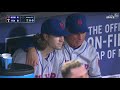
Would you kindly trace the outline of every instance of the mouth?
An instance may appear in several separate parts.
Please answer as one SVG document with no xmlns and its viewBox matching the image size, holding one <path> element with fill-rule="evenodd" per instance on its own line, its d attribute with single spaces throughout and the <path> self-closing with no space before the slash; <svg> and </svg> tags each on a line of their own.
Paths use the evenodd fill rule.
<svg viewBox="0 0 120 90">
<path fill-rule="evenodd" d="M 83 39 L 79 39 L 78 42 L 81 42 L 82 40 Z"/>
<path fill-rule="evenodd" d="M 62 46 L 64 44 L 59 44 L 57 45 Z"/>
<path fill-rule="evenodd" d="M 63 46 L 63 43 L 59 43 L 58 46 Z"/>
</svg>

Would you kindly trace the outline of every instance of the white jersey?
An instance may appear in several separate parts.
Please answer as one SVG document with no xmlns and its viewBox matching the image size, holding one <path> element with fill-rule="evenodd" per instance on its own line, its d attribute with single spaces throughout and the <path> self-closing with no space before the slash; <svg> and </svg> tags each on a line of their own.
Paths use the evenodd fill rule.
<svg viewBox="0 0 120 90">
<path fill-rule="evenodd" d="M 47 78 L 51 77 L 60 78 L 62 77 L 61 72 L 61 67 L 63 63 L 68 61 L 71 60 L 77 60 L 79 59 L 81 63 L 85 64 L 87 69 L 88 69 L 88 73 L 90 77 L 94 78 L 101 77 L 101 74 L 100 69 L 98 63 L 99 58 L 98 57 L 96 50 L 93 46 L 89 44 L 85 41 L 84 41 L 82 45 L 78 48 L 74 49 L 70 47 L 67 43 L 64 45 L 63 49 L 59 50 L 55 50 L 52 52 L 50 54 L 46 60 L 43 60 L 42 56 L 41 55 L 40 51 L 37 51 L 39 58 L 39 63 L 35 72 L 35 75 L 38 76 L 42 77 L 43 78 Z M 25 63 L 26 59 L 26 52 L 22 51 L 22 53 L 18 51 L 18 53 L 21 53 L 19 54 L 14 56 L 13 59 L 15 56 L 15 62 L 24 63 Z"/>
<path fill-rule="evenodd" d="M 61 72 L 60 69 L 63 62 L 63 60 L 58 61 L 56 58 L 56 54 L 55 56 L 56 51 L 54 51 L 48 55 L 49 56 L 45 59 L 43 59 L 42 55 L 41 57 L 41 52 L 37 50 L 36 49 L 39 59 L 38 65 L 37 65 L 34 73 L 35 73 L 36 78 L 62 78 Z M 26 53 L 23 49 L 20 49 L 16 50 L 16 51 L 13 56 L 13 59 L 14 63 L 20 63 L 25 64 L 26 62 Z"/>
<path fill-rule="evenodd" d="M 101 77 L 101 74 L 100 69 L 98 63 L 99 58 L 95 48 L 87 42 L 85 40 L 82 45 L 79 47 L 75 49 L 74 49 L 71 47 L 66 43 L 65 44 L 63 49 L 62 50 L 58 50 L 58 52 L 61 60 L 62 58 L 64 61 L 65 62 L 72 60 L 80 60 L 81 63 L 85 64 L 86 68 L 88 69 L 88 73 L 91 79 L 92 78 L 96 77 L 94 78 Z M 59 57 L 58 58 L 59 60 Z"/>
</svg>

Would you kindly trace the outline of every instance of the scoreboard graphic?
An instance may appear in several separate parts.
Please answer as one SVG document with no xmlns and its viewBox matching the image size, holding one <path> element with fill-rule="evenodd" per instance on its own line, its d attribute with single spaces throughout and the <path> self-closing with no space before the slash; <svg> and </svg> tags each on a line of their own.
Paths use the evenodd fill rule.
<svg viewBox="0 0 120 90">
<path fill-rule="evenodd" d="M 35 21 L 35 16 L 7 16 L 6 19 L 6 23 L 34 23 Z"/>
</svg>

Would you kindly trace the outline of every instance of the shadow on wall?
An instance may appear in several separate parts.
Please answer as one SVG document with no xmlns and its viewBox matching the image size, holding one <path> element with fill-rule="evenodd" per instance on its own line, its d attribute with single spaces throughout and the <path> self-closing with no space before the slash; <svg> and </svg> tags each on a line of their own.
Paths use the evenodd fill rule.
<svg viewBox="0 0 120 90">
<path fill-rule="evenodd" d="M 27 31 L 25 27 L 21 26 L 20 26 L 13 28 L 9 34 L 9 38 L 12 37 L 24 36 L 28 34 L 27 33 L 26 31 Z"/>
<path fill-rule="evenodd" d="M 13 54 L 14 53 L 16 49 L 21 48 L 22 48 L 23 44 L 24 46 L 25 40 L 24 38 L 23 40 L 23 36 L 25 39 L 25 37 L 27 34 L 26 30 L 27 31 L 25 27 L 21 26 L 20 26 L 13 28 L 9 34 L 7 39 L 6 42 L 6 52 L 9 53 Z"/>
</svg>

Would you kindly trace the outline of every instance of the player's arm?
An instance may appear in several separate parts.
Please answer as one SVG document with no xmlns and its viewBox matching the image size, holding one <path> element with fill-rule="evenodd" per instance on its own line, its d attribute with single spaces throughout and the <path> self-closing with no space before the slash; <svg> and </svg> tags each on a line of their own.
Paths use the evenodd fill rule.
<svg viewBox="0 0 120 90">
<path fill-rule="evenodd" d="M 31 47 L 27 49 L 26 60 L 26 64 L 30 65 L 34 67 L 37 65 L 38 65 L 38 57 L 35 47 Z"/>
<path fill-rule="evenodd" d="M 94 50 L 91 56 L 93 56 L 93 58 L 90 64 L 89 71 L 90 78 L 101 78 L 101 74 L 99 64 L 99 58 L 97 53 L 96 50 Z"/>
<path fill-rule="evenodd" d="M 90 66 L 91 66 L 89 70 L 89 74 L 91 78 L 100 78 L 101 77 L 100 66 L 99 68 L 98 58 L 94 59 L 96 60 L 93 60 Z"/>
<path fill-rule="evenodd" d="M 37 44 L 37 42 L 36 42 L 38 38 L 38 35 L 40 34 L 37 34 L 33 36 L 32 41 L 28 48 L 25 50 L 27 51 L 26 58 L 26 64 L 30 65 L 34 67 L 38 65 L 38 56 L 36 50 L 36 48 L 35 48 Z"/>
</svg>

